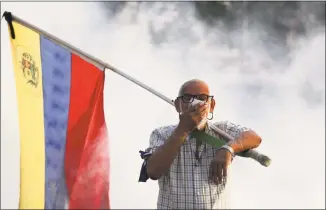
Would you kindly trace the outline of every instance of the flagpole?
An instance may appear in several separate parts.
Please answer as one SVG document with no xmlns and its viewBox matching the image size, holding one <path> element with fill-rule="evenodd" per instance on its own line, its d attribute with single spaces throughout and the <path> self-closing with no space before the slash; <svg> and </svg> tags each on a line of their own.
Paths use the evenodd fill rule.
<svg viewBox="0 0 326 210">
<path fill-rule="evenodd" d="M 4 12 L 3 17 L 5 17 L 8 22 L 8 24 L 10 24 L 8 20 L 14 21 L 22 25 L 27 27 L 36 32 L 44 36 L 65 48 L 69 49 L 70 50 L 75 54 L 81 57 L 87 61 L 93 64 L 101 69 L 105 70 L 107 69 L 112 71 L 143 88 L 162 99 L 163 100 L 172 105 L 174 105 L 173 100 L 167 97 L 150 87 L 136 79 L 130 76 L 109 64 L 88 54 L 80 49 L 76 47 L 71 45 L 55 36 L 50 34 L 43 30 L 33 25 L 14 15 L 13 15 L 9 12 Z"/>
<path fill-rule="evenodd" d="M 123 72 L 109 64 L 98 59 L 88 54 L 64 41 L 29 23 L 18 17 L 13 15 L 9 12 L 4 12 L 3 15 L 8 23 L 9 25 L 12 38 L 14 39 L 15 37 L 14 29 L 12 25 L 12 20 L 24 26 L 29 28 L 37 33 L 41 34 L 54 42 L 71 51 L 75 54 L 79 56 L 103 70 L 103 71 L 107 69 L 112 71 L 143 88 L 165 101 L 170 104 L 174 106 L 174 101 L 155 90 Z M 250 150 L 246 153 L 247 157 L 254 159 L 266 167 L 270 164 L 270 160 L 267 156 L 263 155 L 258 152 L 254 150 Z M 228 134 L 212 124 L 210 124 L 213 130 L 215 131 L 230 141 L 234 138 Z"/>
</svg>

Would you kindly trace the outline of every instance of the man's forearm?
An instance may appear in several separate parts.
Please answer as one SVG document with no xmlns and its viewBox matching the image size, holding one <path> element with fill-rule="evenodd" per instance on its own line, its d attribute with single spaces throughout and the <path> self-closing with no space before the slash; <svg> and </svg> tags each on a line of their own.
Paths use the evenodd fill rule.
<svg viewBox="0 0 326 210">
<path fill-rule="evenodd" d="M 147 173 L 150 178 L 155 180 L 159 178 L 168 171 L 174 159 L 177 155 L 188 134 L 187 132 L 183 131 L 183 129 L 178 126 L 172 134 L 165 142 L 161 147 L 157 148 L 155 152 L 151 155 L 147 161 Z"/>
<path fill-rule="evenodd" d="M 247 150 L 256 148 L 260 145 L 261 141 L 262 141 L 260 136 L 259 136 L 253 131 L 245 131 L 240 134 L 238 138 L 235 139 L 235 140 L 228 143 L 229 146 L 232 147 L 235 153 L 239 153 Z"/>
</svg>

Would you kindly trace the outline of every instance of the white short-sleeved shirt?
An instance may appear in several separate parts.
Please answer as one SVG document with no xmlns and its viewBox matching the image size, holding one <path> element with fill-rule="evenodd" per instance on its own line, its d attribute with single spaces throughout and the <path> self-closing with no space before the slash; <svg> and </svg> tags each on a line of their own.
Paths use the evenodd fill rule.
<svg viewBox="0 0 326 210">
<path fill-rule="evenodd" d="M 226 195 L 227 181 L 225 180 L 219 185 L 214 184 L 208 180 L 210 164 L 214 157 L 217 149 L 205 143 L 200 146 L 197 153 L 200 158 L 195 158 L 196 146 L 196 140 L 188 136 L 184 144 L 182 145 L 179 153 L 174 160 L 168 172 L 158 180 L 159 188 L 159 192 L 157 204 L 157 209 L 222 209 L 227 208 Z M 149 146 L 145 151 L 142 156 L 145 160 L 142 169 L 141 173 L 145 173 L 146 161 L 147 157 L 152 153 L 170 137 L 177 125 L 171 125 L 158 128 L 151 133 Z M 233 137 L 236 138 L 240 133 L 249 129 L 232 123 L 227 121 L 221 121 L 213 124 Z M 207 127 L 204 132 L 221 139 L 223 139 L 208 126 Z"/>
</svg>

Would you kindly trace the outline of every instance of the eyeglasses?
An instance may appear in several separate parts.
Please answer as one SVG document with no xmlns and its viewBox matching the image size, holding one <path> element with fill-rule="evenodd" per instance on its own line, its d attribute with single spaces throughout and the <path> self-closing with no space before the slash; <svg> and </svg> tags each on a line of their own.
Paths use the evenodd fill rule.
<svg viewBox="0 0 326 210">
<path fill-rule="evenodd" d="M 213 98 L 215 96 L 212 96 L 204 94 L 197 95 L 185 94 L 185 95 L 177 97 L 177 99 L 181 98 L 184 103 L 189 103 L 193 102 L 195 98 L 199 100 L 207 102 L 208 100 Z"/>
</svg>

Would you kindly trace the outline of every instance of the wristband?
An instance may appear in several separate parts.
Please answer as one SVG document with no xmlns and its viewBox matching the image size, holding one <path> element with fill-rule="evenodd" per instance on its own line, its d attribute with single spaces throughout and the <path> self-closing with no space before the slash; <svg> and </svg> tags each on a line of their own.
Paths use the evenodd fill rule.
<svg viewBox="0 0 326 210">
<path fill-rule="evenodd" d="M 235 155 L 233 148 L 227 145 L 223 145 L 220 149 L 224 149 L 228 150 L 231 154 L 234 159 Z"/>
</svg>

